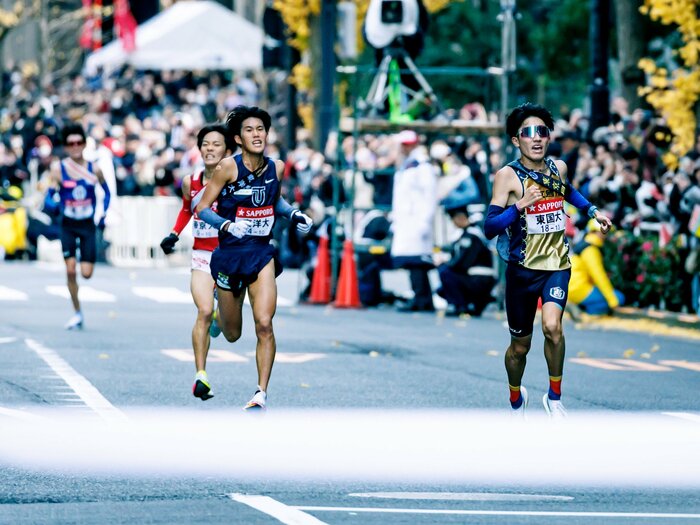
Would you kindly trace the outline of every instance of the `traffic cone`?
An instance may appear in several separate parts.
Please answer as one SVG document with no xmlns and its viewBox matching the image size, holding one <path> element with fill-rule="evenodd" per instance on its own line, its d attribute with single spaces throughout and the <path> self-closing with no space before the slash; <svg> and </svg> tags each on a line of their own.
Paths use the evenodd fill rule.
<svg viewBox="0 0 700 525">
<path fill-rule="evenodd" d="M 325 304 L 329 303 L 331 299 L 330 282 L 330 260 L 328 242 L 328 237 L 320 237 L 318 246 L 316 266 L 313 273 L 311 288 L 308 301 L 315 304 Z"/>
<path fill-rule="evenodd" d="M 357 308 L 362 307 L 359 296 L 359 285 L 352 240 L 344 240 L 343 248 L 343 252 L 334 306 L 341 308 Z"/>
</svg>

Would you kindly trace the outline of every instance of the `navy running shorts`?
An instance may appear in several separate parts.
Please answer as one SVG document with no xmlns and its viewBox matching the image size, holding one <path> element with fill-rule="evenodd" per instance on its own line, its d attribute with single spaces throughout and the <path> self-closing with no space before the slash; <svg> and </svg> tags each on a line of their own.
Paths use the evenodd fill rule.
<svg viewBox="0 0 700 525">
<path fill-rule="evenodd" d="M 506 286 L 505 297 L 507 318 L 510 332 L 513 337 L 524 337 L 532 334 L 534 321 L 537 310 L 538 299 L 542 298 L 542 303 L 554 302 L 564 310 L 567 301 L 568 287 L 571 274 L 571 269 L 553 271 L 529 269 L 515 264 L 508 264 L 506 271 Z"/>
<path fill-rule="evenodd" d="M 80 262 L 91 263 L 95 263 L 97 254 L 96 227 L 92 219 L 80 220 L 76 221 L 68 218 L 63 218 L 61 225 L 61 232 L 60 237 L 64 259 L 75 258 L 78 250 L 80 251 Z"/>
<path fill-rule="evenodd" d="M 282 273 L 282 267 L 278 260 L 275 247 L 271 244 L 251 244 L 229 248 L 216 248 L 212 254 L 210 266 L 212 275 L 218 287 L 224 290 L 231 291 L 238 296 L 241 291 L 256 280 L 260 271 L 273 259 L 275 263 L 275 277 Z"/>
</svg>

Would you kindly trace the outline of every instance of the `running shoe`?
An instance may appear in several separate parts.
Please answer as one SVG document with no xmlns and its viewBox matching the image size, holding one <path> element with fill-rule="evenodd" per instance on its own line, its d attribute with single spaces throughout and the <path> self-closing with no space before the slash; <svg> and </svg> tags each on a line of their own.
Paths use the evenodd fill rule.
<svg viewBox="0 0 700 525">
<path fill-rule="evenodd" d="M 212 316 L 212 321 L 210 325 L 209 330 L 210 337 L 214 338 L 218 337 L 221 333 L 221 329 L 218 323 L 218 314 L 216 308 Z"/>
<path fill-rule="evenodd" d="M 523 386 L 521 386 L 520 389 L 522 400 L 521 406 L 516 409 L 511 408 L 511 413 L 512 417 L 521 419 L 525 419 L 525 414 L 529 399 L 527 389 Z"/>
<path fill-rule="evenodd" d="M 211 387 L 209 383 L 208 377 L 205 371 L 201 371 L 196 373 L 195 380 L 192 390 L 194 396 L 204 401 L 214 397 Z"/>
<path fill-rule="evenodd" d="M 261 411 L 266 409 L 266 400 L 267 396 L 265 391 L 258 389 L 254 395 L 251 399 L 243 408 L 244 410 L 249 411 Z"/>
<path fill-rule="evenodd" d="M 77 312 L 71 317 L 65 325 L 65 329 L 68 330 L 83 329 L 83 317 L 81 313 Z"/>
<path fill-rule="evenodd" d="M 543 402 L 544 408 L 547 414 L 553 419 L 563 419 L 567 417 L 567 413 L 561 401 L 559 400 L 553 400 L 549 398 L 548 394 L 544 394 L 543 398 Z"/>
</svg>

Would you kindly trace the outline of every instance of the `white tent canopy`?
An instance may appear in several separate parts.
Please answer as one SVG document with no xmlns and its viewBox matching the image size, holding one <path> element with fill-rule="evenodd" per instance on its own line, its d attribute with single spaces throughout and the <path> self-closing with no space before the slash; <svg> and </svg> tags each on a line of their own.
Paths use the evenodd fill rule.
<svg viewBox="0 0 700 525">
<path fill-rule="evenodd" d="M 89 55 L 85 63 L 85 72 L 93 75 L 100 66 L 109 71 L 128 64 L 138 69 L 150 69 L 154 70 L 175 69 L 195 70 L 200 69 L 257 70 L 262 67 L 263 30 L 215 2 L 204 0 L 200 1 L 181 1 L 139 26 L 136 33 L 136 50 L 130 53 L 125 52 L 120 41 L 116 40 Z"/>
</svg>

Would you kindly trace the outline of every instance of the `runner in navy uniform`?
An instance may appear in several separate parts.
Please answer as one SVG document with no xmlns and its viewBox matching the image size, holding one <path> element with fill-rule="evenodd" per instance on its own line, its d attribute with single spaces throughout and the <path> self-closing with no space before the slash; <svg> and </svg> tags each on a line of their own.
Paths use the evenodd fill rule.
<svg viewBox="0 0 700 525">
<path fill-rule="evenodd" d="M 221 161 L 196 208 L 199 217 L 219 230 L 219 246 L 212 254 L 211 271 L 218 289 L 218 322 L 227 341 L 234 342 L 240 338 L 242 330 L 242 308 L 246 291 L 249 293 L 257 337 L 256 356 L 258 375 L 257 391 L 244 409 L 265 409 L 268 385 L 276 351 L 272 320 L 276 309 L 277 291 L 275 277 L 283 271 L 277 259 L 274 246 L 270 243 L 276 213 L 295 220 L 300 231 L 309 232 L 312 220 L 280 199 L 280 183 L 284 166 L 281 160 L 274 161 L 264 156 L 268 132 L 272 123 L 268 112 L 256 107 L 237 106 L 228 116 L 226 122 L 230 136 L 241 149 L 241 153 Z M 213 212 L 210 207 L 215 200 L 218 204 L 218 212 Z"/>
<path fill-rule="evenodd" d="M 508 263 L 506 274 L 506 309 L 511 339 L 505 358 L 513 414 L 523 416 L 528 400 L 527 390 L 521 385 L 531 341 L 538 300 L 542 300 L 542 327 L 544 338 L 544 351 L 549 373 L 549 391 L 543 395 L 543 406 L 551 417 L 563 417 L 566 413 L 560 398 L 565 349 L 562 321 L 563 311 L 567 300 L 570 275 L 569 247 L 565 234 L 564 200 L 574 205 L 599 223 L 604 234 L 610 229 L 611 221 L 581 195 L 568 181 L 566 163 L 545 158 L 554 122 L 550 112 L 540 105 L 527 103 L 515 108 L 507 118 L 506 129 L 512 143 L 520 152 L 520 159 L 510 163 L 495 174 L 493 192 L 484 229 L 487 239 L 501 234 L 499 252 Z"/>
<path fill-rule="evenodd" d="M 85 133 L 81 125 L 73 124 L 65 127 L 62 131 L 62 142 L 69 156 L 51 167 L 51 179 L 54 186 L 49 190 L 47 203 L 59 206 L 61 219 L 61 241 L 66 268 L 68 289 L 75 313 L 64 326 L 70 330 L 83 327 L 83 316 L 78 296 L 76 252 L 80 250 L 80 270 L 83 278 L 90 279 L 93 273 L 97 253 L 96 244 L 96 225 L 95 221 L 96 203 L 95 187 L 98 183 L 104 192 L 103 208 L 104 212 L 99 222 L 102 228 L 110 200 L 110 191 L 98 166 L 83 159 L 83 153 L 86 143 Z M 54 199 L 57 194 L 59 199 L 57 205 Z"/>
</svg>

